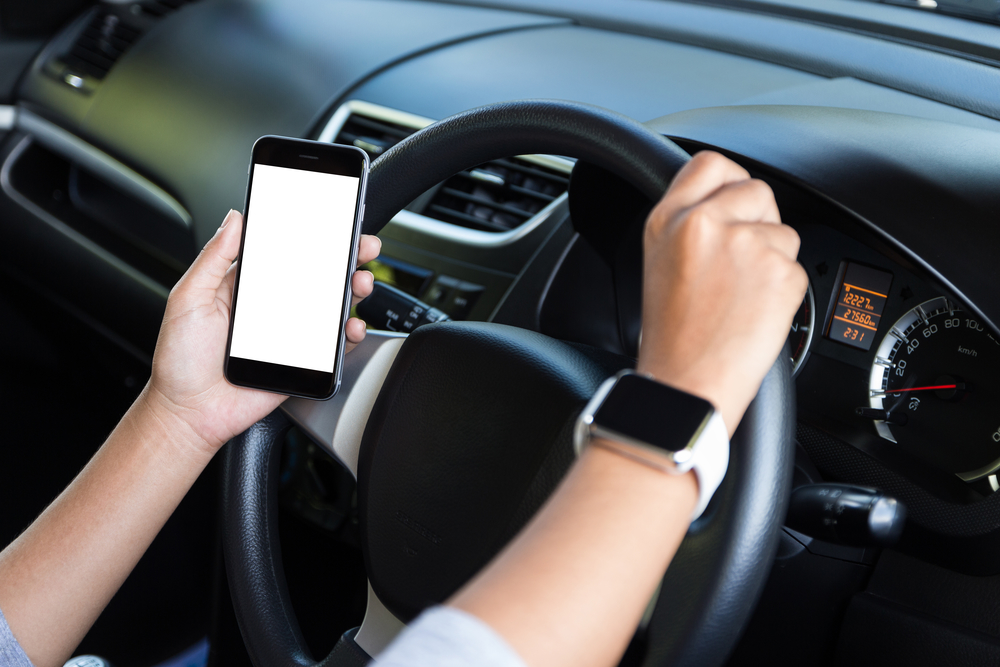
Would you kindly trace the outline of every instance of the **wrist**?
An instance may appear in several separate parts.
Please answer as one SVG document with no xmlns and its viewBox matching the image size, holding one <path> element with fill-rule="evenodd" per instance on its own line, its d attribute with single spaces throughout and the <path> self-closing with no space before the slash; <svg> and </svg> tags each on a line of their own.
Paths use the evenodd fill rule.
<svg viewBox="0 0 1000 667">
<path fill-rule="evenodd" d="M 725 422 L 710 401 L 636 372 L 625 370 L 605 380 L 578 417 L 574 432 L 574 443 L 578 455 L 590 444 L 669 476 L 678 476 L 693 471 L 698 481 L 698 497 L 692 518 L 700 517 L 725 474 L 729 459 L 729 441 Z"/>
<path fill-rule="evenodd" d="M 699 484 L 697 476 L 693 470 L 680 474 L 665 474 L 637 461 L 620 455 L 611 448 L 601 446 L 603 439 L 595 439 L 592 444 L 597 446 L 588 447 L 580 456 L 579 465 L 583 468 L 592 468 L 599 471 L 601 475 L 617 479 L 625 479 L 630 487 L 648 489 L 650 493 L 669 494 L 669 507 L 684 517 L 690 517 L 697 504 L 699 495 Z"/>
<path fill-rule="evenodd" d="M 186 410 L 174 404 L 149 382 L 143 390 L 130 411 L 135 413 L 135 417 L 149 433 L 156 433 L 158 445 L 172 456 L 180 455 L 182 461 L 188 461 L 194 465 L 204 467 L 212 457 L 219 447 L 201 433 Z"/>
</svg>

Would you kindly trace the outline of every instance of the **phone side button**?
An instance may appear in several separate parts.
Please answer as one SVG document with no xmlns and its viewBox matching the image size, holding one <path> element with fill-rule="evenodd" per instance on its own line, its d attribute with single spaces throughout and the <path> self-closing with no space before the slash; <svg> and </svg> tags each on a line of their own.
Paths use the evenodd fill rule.
<svg viewBox="0 0 1000 667">
<path fill-rule="evenodd" d="M 365 212 L 365 210 L 366 204 L 363 204 L 362 206 L 360 218 L 363 223 Z"/>
</svg>

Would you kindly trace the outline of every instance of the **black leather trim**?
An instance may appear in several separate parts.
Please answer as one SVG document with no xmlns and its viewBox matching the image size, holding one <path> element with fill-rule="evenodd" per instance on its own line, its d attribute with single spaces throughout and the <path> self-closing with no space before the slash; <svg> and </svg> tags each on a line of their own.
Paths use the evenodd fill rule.
<svg viewBox="0 0 1000 667">
<path fill-rule="evenodd" d="M 695 522 L 667 571 L 648 633 L 648 651 L 646 665 L 695 666 L 721 665 L 731 652 L 747 624 L 769 574 L 790 495 L 794 455 L 795 396 L 788 353 L 783 353 L 769 372 L 733 438 L 728 473 L 702 519 Z"/>
<path fill-rule="evenodd" d="M 572 156 L 599 166 L 628 181 L 651 200 L 658 200 L 666 190 L 672 177 L 690 157 L 673 143 L 634 120 L 612 111 L 588 105 L 558 100 L 524 100 L 479 107 L 444 119 L 412 135 L 392 148 L 373 163 L 369 179 L 364 226 L 364 233 L 375 234 L 400 210 L 420 194 L 461 170 L 486 161 L 515 155 L 535 153 Z"/>
<path fill-rule="evenodd" d="M 277 524 L 277 497 L 281 442 L 291 424 L 280 411 L 275 411 L 226 445 L 224 455 L 223 510 L 226 529 L 223 535 L 223 547 L 227 574 L 237 619 L 247 649 L 257 665 L 312 665 L 288 595 L 281 558 Z"/>
<path fill-rule="evenodd" d="M 278 529 L 278 480 L 282 441 L 292 424 L 280 410 L 276 410 L 226 445 L 223 455 L 223 515 L 226 528 L 223 534 L 223 549 L 227 575 L 236 617 L 249 655 L 257 667 L 362 667 L 371 660 L 354 640 L 357 629 L 346 632 L 325 659 L 317 664 L 307 648 L 291 603 L 283 570 Z"/>
</svg>

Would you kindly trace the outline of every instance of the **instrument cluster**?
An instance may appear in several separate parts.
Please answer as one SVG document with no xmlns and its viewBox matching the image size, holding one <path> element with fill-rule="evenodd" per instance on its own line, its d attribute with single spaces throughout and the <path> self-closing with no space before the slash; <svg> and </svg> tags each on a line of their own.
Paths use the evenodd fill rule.
<svg viewBox="0 0 1000 667">
<path fill-rule="evenodd" d="M 810 289 L 793 321 L 788 341 L 801 402 L 805 397 L 806 409 L 800 409 L 800 420 L 820 422 L 820 428 L 893 466 L 900 461 L 908 461 L 967 483 L 977 495 L 988 495 L 1000 488 L 1000 415 L 995 411 L 1000 399 L 995 380 L 1000 374 L 1000 340 L 974 311 L 917 271 L 831 229 L 809 223 L 798 228 L 803 241 L 800 259 L 810 275 Z M 872 445 L 873 435 L 883 446 Z"/>
</svg>

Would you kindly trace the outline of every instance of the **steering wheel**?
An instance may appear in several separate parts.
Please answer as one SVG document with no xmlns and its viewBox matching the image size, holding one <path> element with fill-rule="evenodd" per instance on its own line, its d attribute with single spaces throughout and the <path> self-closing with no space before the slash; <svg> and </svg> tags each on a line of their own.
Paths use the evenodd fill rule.
<svg viewBox="0 0 1000 667">
<path fill-rule="evenodd" d="M 361 666 L 426 606 L 445 600 L 509 541 L 547 498 L 572 462 L 572 425 L 601 380 L 633 360 L 584 351 L 535 332 L 491 323 L 451 322 L 424 326 L 408 336 L 372 331 L 346 359 L 341 392 L 328 402 L 291 400 L 226 446 L 224 470 L 224 555 L 235 611 L 247 649 L 256 665 L 316 665 L 307 652 L 285 585 L 277 529 L 277 495 L 281 440 L 293 421 L 347 466 L 357 477 L 362 544 L 369 581 L 369 604 L 361 630 L 347 633 L 320 665 Z M 704 516 L 692 526 L 668 570 L 646 632 L 645 665 L 719 665 L 728 657 L 747 622 L 773 561 L 789 495 L 793 460 L 794 397 L 788 360 L 783 354 L 769 373 L 734 438 L 728 473 Z M 456 172 L 500 157 L 536 153 L 572 156 L 616 174 L 655 202 L 688 156 L 672 142 L 620 114 L 576 103 L 534 100 L 493 105 L 465 112 L 425 128 L 391 149 L 374 163 L 369 178 L 365 232 L 375 234 L 408 202 Z"/>
</svg>

